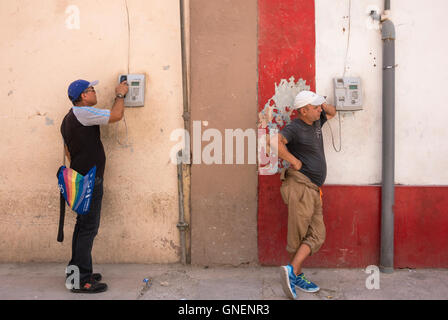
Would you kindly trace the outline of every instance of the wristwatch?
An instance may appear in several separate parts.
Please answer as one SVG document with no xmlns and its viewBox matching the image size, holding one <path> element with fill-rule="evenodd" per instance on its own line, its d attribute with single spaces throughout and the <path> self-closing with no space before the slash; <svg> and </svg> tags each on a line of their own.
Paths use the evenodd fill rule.
<svg viewBox="0 0 448 320">
<path fill-rule="evenodd" d="M 120 94 L 116 94 L 116 98 L 124 98 L 124 95 L 123 95 L 119 93 Z"/>
</svg>

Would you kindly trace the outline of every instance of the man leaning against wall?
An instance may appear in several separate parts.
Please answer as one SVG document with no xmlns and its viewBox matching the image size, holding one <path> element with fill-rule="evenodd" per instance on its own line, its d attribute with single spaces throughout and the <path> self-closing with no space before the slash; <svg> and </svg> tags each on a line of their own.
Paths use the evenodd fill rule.
<svg viewBox="0 0 448 320">
<path fill-rule="evenodd" d="M 298 117 L 289 123 L 275 138 L 278 142 L 278 156 L 289 163 L 291 167 L 282 170 L 281 175 L 282 185 L 280 190 L 283 200 L 288 207 L 287 250 L 290 254 L 290 264 L 280 268 L 282 286 L 285 293 L 289 298 L 293 299 L 297 297 L 296 288 L 306 292 L 317 292 L 320 288 L 311 281 L 307 279 L 302 271 L 302 265 L 306 258 L 319 250 L 325 239 L 325 227 L 322 212 L 322 193 L 320 188 L 324 183 L 326 176 L 326 161 L 324 151 L 322 133 L 322 127 L 326 121 L 334 117 L 336 113 L 335 107 L 326 103 L 325 98 L 310 91 L 302 91 L 295 97 L 294 106 L 298 111 Z"/>
</svg>

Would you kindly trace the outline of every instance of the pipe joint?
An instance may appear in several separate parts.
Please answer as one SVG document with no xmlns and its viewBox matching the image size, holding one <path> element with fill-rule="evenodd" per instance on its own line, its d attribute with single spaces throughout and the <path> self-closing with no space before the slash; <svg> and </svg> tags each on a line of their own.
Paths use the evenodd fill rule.
<svg viewBox="0 0 448 320">
<path fill-rule="evenodd" d="M 382 23 L 382 40 L 395 40 L 396 38 L 395 28 L 393 23 L 391 20 L 387 20 Z"/>
<path fill-rule="evenodd" d="M 187 231 L 189 228 L 189 224 L 185 222 L 180 222 L 176 225 L 178 229 L 182 232 Z"/>
<path fill-rule="evenodd" d="M 382 14 L 374 10 L 371 10 L 369 16 L 373 19 L 371 20 L 377 21 L 381 23 L 382 23 L 390 19 L 390 11 L 387 11 Z"/>
<path fill-rule="evenodd" d="M 396 65 L 384 66 L 383 69 L 384 70 L 396 69 L 398 66 L 398 64 L 394 64 Z"/>
<path fill-rule="evenodd" d="M 190 121 L 191 118 L 190 113 L 191 112 L 184 112 L 182 116 L 185 122 L 186 121 Z"/>
</svg>

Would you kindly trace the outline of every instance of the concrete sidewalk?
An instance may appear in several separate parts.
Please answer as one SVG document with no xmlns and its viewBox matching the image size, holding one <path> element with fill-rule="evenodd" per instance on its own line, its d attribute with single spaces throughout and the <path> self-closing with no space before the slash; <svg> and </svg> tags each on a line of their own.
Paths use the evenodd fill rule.
<svg viewBox="0 0 448 320">
<path fill-rule="evenodd" d="M 98 294 L 73 294 L 65 288 L 65 264 L 0 264 L 0 300 L 130 300 L 134 299 L 151 300 L 271 300 L 286 299 L 280 283 L 279 267 L 248 266 L 242 267 L 213 267 L 183 266 L 179 264 L 160 265 L 110 264 L 94 265 L 95 272 L 100 272 L 109 287 L 109 291 Z M 322 287 L 318 293 L 310 294 L 298 292 L 298 300 L 338 300 L 391 299 L 395 300 L 414 299 L 448 299 L 448 269 L 407 269 L 397 270 L 392 274 L 380 274 L 380 289 L 366 289 L 366 279 L 370 276 L 361 269 L 303 269 L 307 277 Z M 143 278 L 153 278 L 153 284 L 144 295 L 140 296 Z"/>
</svg>

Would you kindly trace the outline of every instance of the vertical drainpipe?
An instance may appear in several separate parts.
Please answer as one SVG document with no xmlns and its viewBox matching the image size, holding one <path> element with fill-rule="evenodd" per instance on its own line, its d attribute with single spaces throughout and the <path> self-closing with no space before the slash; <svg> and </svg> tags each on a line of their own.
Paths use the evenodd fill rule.
<svg viewBox="0 0 448 320">
<path fill-rule="evenodd" d="M 179 220 L 177 224 L 177 228 L 179 229 L 180 235 L 181 262 L 183 265 L 187 264 L 186 236 L 186 233 L 188 229 L 188 225 L 185 221 L 184 202 L 184 182 L 183 184 L 184 176 L 184 172 L 183 168 L 184 166 L 182 162 L 182 157 L 183 149 L 178 154 L 177 174 L 178 180 L 178 185 L 179 207 Z"/>
<path fill-rule="evenodd" d="M 181 263 L 184 264 L 190 263 L 190 247 L 188 239 L 190 238 L 187 234 L 189 229 L 190 207 L 190 174 L 191 172 L 189 164 L 184 163 L 185 158 L 191 159 L 190 155 L 184 155 L 185 152 L 189 152 L 190 146 L 185 145 L 183 149 L 178 154 L 178 164 L 177 169 L 179 201 L 179 221 L 176 227 L 179 229 L 180 235 Z M 182 58 L 182 76 L 183 98 L 183 109 L 184 129 L 187 133 L 188 137 L 190 136 L 190 119 L 188 87 L 187 54 L 186 38 L 185 34 L 186 30 L 185 23 L 185 0 L 179 0 L 180 12 L 181 44 Z M 190 139 L 185 138 L 185 143 L 189 143 Z"/>
<path fill-rule="evenodd" d="M 394 196 L 395 186 L 394 181 L 395 147 L 395 41 L 396 37 L 394 23 L 386 17 L 390 9 L 390 0 L 385 0 L 385 18 L 382 22 L 383 60 L 383 93 L 382 102 L 383 106 L 382 123 L 383 127 L 382 132 L 382 138 L 383 142 L 382 149 L 382 190 L 381 201 L 382 205 L 381 220 L 381 243 L 380 266 L 380 271 L 386 273 L 392 273 L 394 269 Z"/>
</svg>

